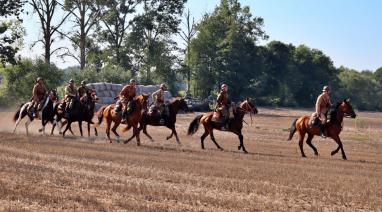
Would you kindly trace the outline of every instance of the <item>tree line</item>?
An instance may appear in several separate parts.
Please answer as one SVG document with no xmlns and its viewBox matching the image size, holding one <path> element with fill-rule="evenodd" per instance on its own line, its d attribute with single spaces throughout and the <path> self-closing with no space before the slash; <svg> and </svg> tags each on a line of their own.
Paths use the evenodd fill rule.
<svg viewBox="0 0 382 212">
<path fill-rule="evenodd" d="M 357 108 L 363 110 L 382 110 L 382 68 L 374 71 L 358 71 L 342 67 L 335 67 L 331 58 L 319 50 L 303 45 L 296 46 L 278 41 L 272 41 L 265 45 L 259 45 L 259 41 L 269 39 L 263 28 L 265 22 L 261 17 L 253 16 L 249 7 L 241 5 L 238 0 L 222 0 L 213 12 L 204 15 L 199 21 L 195 21 L 189 11 L 185 11 L 186 0 L 41 0 L 14 1 L 5 0 L 5 4 L 0 6 L 0 15 L 5 18 L 0 29 L 0 37 L 8 37 L 0 42 L 0 59 L 3 65 L 0 71 L 3 78 L 0 90 L 0 100 L 7 97 L 24 100 L 28 98 L 34 77 L 40 75 L 48 79 L 51 87 L 62 85 L 68 78 L 73 78 L 78 82 L 82 80 L 124 83 L 130 78 L 137 78 L 141 84 L 159 83 L 164 82 L 168 84 L 172 92 L 177 92 L 182 84 L 187 84 L 186 89 L 197 97 L 203 98 L 216 95 L 221 84 L 226 82 L 230 87 L 230 96 L 235 102 L 247 97 L 253 97 L 259 105 L 302 107 L 312 107 L 323 86 L 328 84 L 332 89 L 333 100 L 350 97 Z M 23 39 L 23 31 L 20 27 L 20 15 L 23 4 L 29 4 L 39 21 L 35 24 L 41 29 L 42 35 L 34 44 L 42 45 L 44 53 L 39 60 L 18 59 L 14 56 L 18 50 L 16 43 Z M 51 61 L 51 56 L 57 56 L 65 60 L 70 58 L 78 62 L 78 66 L 60 70 Z M 57 46 L 63 38 L 69 40 L 73 46 Z M 73 28 L 69 29 L 62 27 L 68 22 L 73 23 Z"/>
</svg>

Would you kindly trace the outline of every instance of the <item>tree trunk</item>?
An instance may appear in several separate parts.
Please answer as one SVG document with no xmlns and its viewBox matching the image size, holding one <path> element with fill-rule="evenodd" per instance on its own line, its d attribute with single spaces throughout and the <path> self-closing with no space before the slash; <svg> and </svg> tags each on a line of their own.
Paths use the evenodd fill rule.
<svg viewBox="0 0 382 212">
<path fill-rule="evenodd" d="M 83 8 L 81 8 L 80 13 L 80 67 L 82 71 L 85 68 L 86 60 L 85 50 L 86 46 L 86 42 L 85 25 L 85 3 L 83 3 Z"/>
</svg>

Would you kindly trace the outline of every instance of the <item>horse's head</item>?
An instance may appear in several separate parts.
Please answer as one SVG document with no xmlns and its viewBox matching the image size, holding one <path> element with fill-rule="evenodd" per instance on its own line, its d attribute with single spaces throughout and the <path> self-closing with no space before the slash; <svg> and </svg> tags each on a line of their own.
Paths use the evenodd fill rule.
<svg viewBox="0 0 382 212">
<path fill-rule="evenodd" d="M 143 109 L 147 109 L 148 103 L 148 101 L 150 94 L 142 94 L 136 97 L 137 102 L 141 105 Z"/>
<path fill-rule="evenodd" d="M 54 102 L 58 100 L 58 94 L 56 90 L 54 89 L 53 89 L 49 92 L 48 96 L 51 100 L 52 101 Z"/>
<path fill-rule="evenodd" d="M 89 92 L 90 97 L 89 95 L 90 99 L 94 102 L 96 102 L 100 99 L 99 98 L 97 95 L 96 89 L 95 91 L 94 89 Z"/>
<path fill-rule="evenodd" d="M 258 112 L 258 111 L 254 103 L 248 98 L 240 104 L 240 108 L 241 108 L 245 111 L 250 113 L 257 114 Z"/>
<path fill-rule="evenodd" d="M 342 112 L 343 112 L 345 116 L 350 116 L 352 118 L 356 118 L 356 114 L 350 103 L 350 100 L 348 99 L 344 99 L 339 105 L 338 109 Z"/>
<path fill-rule="evenodd" d="M 185 111 L 183 112 L 188 112 L 189 110 L 187 103 L 184 98 L 177 98 L 172 102 L 172 106 L 173 105 L 178 109 Z"/>
</svg>

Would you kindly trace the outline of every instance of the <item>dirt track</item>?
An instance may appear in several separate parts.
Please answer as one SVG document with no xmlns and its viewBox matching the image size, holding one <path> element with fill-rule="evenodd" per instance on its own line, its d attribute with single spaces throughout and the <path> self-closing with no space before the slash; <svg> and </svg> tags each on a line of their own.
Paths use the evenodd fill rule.
<svg viewBox="0 0 382 212">
<path fill-rule="evenodd" d="M 214 135 L 225 151 L 218 151 L 209 138 L 205 139 L 207 150 L 200 150 L 200 131 L 192 137 L 186 136 L 186 128 L 196 114 L 180 115 L 177 124 L 177 129 L 183 145 L 178 147 L 174 139 L 166 142 L 165 137 L 171 132 L 167 129 L 148 127 L 155 140 L 154 144 L 141 134 L 143 145 L 139 147 L 133 142 L 126 145 L 106 143 L 103 126 L 99 138 L 88 139 L 69 136 L 64 139 L 58 135 L 41 137 L 37 132 L 38 124 L 32 124 L 33 135 L 26 137 L 24 126 L 20 125 L 16 134 L 12 134 L 11 112 L 0 113 L 0 209 L 8 211 L 21 209 L 34 210 L 93 210 L 178 211 L 217 211 L 296 210 L 345 211 L 351 210 L 382 211 L 382 113 L 358 113 L 360 118 L 356 121 L 346 119 L 342 138 L 349 161 L 343 161 L 340 154 L 331 157 L 329 152 L 337 147 L 334 141 L 316 138 L 312 141 L 318 148 L 319 156 L 315 157 L 311 149 L 305 144 L 306 159 L 301 159 L 296 137 L 290 142 L 285 141 L 288 134 L 287 129 L 294 117 L 308 113 L 307 111 L 291 110 L 273 110 L 260 108 L 260 114 L 254 118 L 253 126 L 245 126 L 244 134 L 246 148 L 250 152 L 247 156 L 237 150 L 238 140 L 233 134 L 218 132 Z M 250 119 L 246 116 L 246 121 L 250 124 Z"/>
</svg>

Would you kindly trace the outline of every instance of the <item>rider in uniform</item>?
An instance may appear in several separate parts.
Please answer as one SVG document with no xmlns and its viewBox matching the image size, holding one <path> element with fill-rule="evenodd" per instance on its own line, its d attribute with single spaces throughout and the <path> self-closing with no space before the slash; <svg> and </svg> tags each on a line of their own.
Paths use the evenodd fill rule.
<svg viewBox="0 0 382 212">
<path fill-rule="evenodd" d="M 38 77 L 32 91 L 32 101 L 28 109 L 28 111 L 31 111 L 32 109 L 32 115 L 33 117 L 37 117 L 37 110 L 41 110 L 41 101 L 43 100 L 45 96 L 47 91 L 45 87 L 43 78 L 39 77 Z"/>
<path fill-rule="evenodd" d="M 90 90 L 86 85 L 87 83 L 84 79 L 81 83 L 81 85 L 78 89 L 78 94 L 80 98 L 84 97 L 84 95 L 86 99 L 86 95 L 91 92 L 91 88 Z"/>
<path fill-rule="evenodd" d="M 127 116 L 132 112 L 133 108 L 132 109 L 133 105 L 132 104 L 134 99 L 136 95 L 136 81 L 133 79 L 131 79 L 128 85 L 124 86 L 121 91 L 119 95 L 119 99 L 116 103 L 116 105 L 115 112 L 119 113 L 122 109 L 122 106 L 125 106 L 125 108 L 122 112 L 122 119 L 121 123 L 126 124 L 127 122 Z"/>
<path fill-rule="evenodd" d="M 325 127 L 327 122 L 327 114 L 332 105 L 329 94 L 330 94 L 330 89 L 328 86 L 324 86 L 322 92 L 322 94 L 318 96 L 315 107 L 317 115 L 321 122 L 320 125 L 320 133 L 322 137 L 326 137 Z"/>
<path fill-rule="evenodd" d="M 72 79 L 70 79 L 67 86 L 65 88 L 65 101 L 66 105 L 65 110 L 67 116 L 69 115 L 69 111 L 74 107 L 75 101 L 78 97 L 78 93 L 76 88 L 74 84 L 74 80 Z"/>
<path fill-rule="evenodd" d="M 221 90 L 217 98 L 217 104 L 215 110 L 221 112 L 225 120 L 222 130 L 228 130 L 229 128 L 229 123 L 230 115 L 229 111 L 230 105 L 230 101 L 228 95 L 228 87 L 225 83 L 221 86 Z"/>
<path fill-rule="evenodd" d="M 163 82 L 160 86 L 160 89 L 156 91 L 152 94 L 152 98 L 154 102 L 154 106 L 153 111 L 158 110 L 161 116 L 160 123 L 163 124 L 164 124 L 165 120 L 165 117 L 167 117 L 169 112 L 167 108 L 165 106 L 166 99 L 165 98 L 165 92 L 167 89 L 166 85 Z"/>
</svg>

